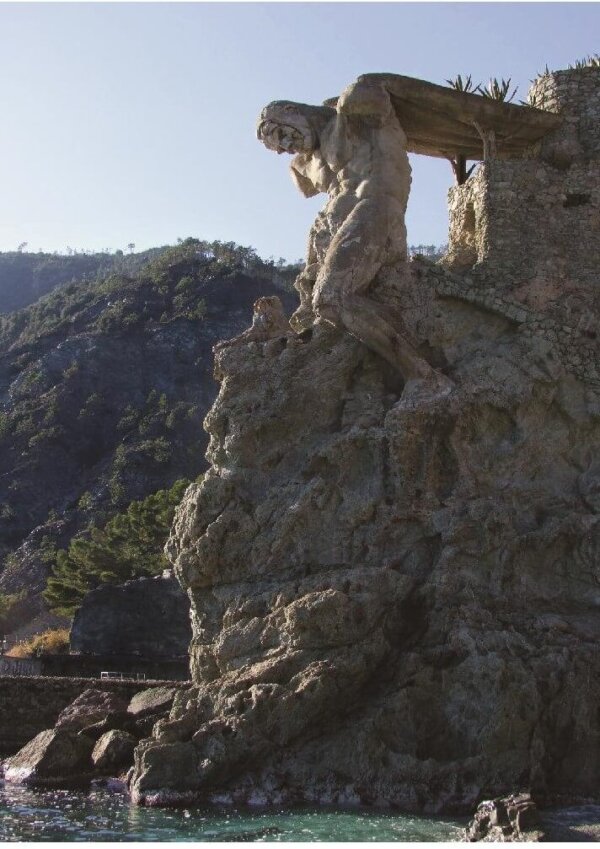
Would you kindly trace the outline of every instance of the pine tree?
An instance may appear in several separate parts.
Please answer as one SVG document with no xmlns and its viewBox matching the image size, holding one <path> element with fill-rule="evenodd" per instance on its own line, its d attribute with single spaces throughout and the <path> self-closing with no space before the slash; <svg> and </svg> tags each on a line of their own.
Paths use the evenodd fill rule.
<svg viewBox="0 0 600 849">
<path fill-rule="evenodd" d="M 175 509 L 190 481 L 183 479 L 178 481 L 169 490 L 161 490 L 140 501 L 131 502 L 123 513 L 116 515 L 102 528 L 92 528 L 87 537 L 81 536 L 72 540 L 68 550 L 58 551 L 52 575 L 43 594 L 52 611 L 70 617 L 81 604 L 84 597 L 90 590 L 104 583 L 118 584 L 133 578 L 158 574 L 169 565 L 162 551 L 173 519 Z"/>
</svg>

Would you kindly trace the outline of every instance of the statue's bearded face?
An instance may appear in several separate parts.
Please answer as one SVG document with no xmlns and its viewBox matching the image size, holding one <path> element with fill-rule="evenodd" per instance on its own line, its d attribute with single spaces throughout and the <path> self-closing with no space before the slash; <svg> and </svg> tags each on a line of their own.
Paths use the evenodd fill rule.
<svg viewBox="0 0 600 849">
<path fill-rule="evenodd" d="M 257 134 L 258 139 L 269 149 L 281 153 L 292 153 L 311 152 L 315 149 L 317 142 L 316 135 L 301 105 L 285 101 L 278 101 L 268 105 L 262 112 L 258 123 Z"/>
</svg>

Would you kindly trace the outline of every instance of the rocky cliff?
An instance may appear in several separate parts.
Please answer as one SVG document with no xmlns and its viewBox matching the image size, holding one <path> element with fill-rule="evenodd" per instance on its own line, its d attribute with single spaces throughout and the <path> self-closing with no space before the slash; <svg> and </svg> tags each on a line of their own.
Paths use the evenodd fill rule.
<svg viewBox="0 0 600 849">
<path fill-rule="evenodd" d="M 373 803 L 430 811 L 470 809 L 478 799 L 527 788 L 540 800 L 562 793 L 594 795 L 600 754 L 599 682 L 600 590 L 600 398 L 595 388 L 567 367 L 551 338 L 525 328 L 517 314 L 478 298 L 467 278 L 415 261 L 379 276 L 371 295 L 411 329 L 421 352 L 454 383 L 450 394 L 436 399 L 405 387 L 395 371 L 353 337 L 321 321 L 306 333 L 223 348 L 216 356 L 215 373 L 222 386 L 207 419 L 209 470 L 201 484 L 190 486 L 178 513 L 167 551 L 192 602 L 194 688 L 178 694 L 171 714 L 137 750 L 132 792 L 144 805 L 199 798 L 278 802 Z"/>
</svg>

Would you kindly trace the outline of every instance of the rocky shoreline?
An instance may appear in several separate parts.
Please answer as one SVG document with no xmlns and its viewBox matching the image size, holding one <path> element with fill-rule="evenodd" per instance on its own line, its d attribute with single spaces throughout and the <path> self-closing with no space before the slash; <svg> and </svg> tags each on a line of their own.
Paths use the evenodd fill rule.
<svg viewBox="0 0 600 849">
<path fill-rule="evenodd" d="M 401 300 L 456 386 L 442 399 L 405 391 L 394 372 L 349 335 L 320 323 L 308 334 L 224 347 L 215 358 L 221 392 L 207 419 L 211 468 L 201 485 L 191 485 L 179 509 L 167 551 L 192 602 L 191 686 L 170 694 L 160 710 L 132 723 L 130 704 L 120 705 L 108 720 L 105 704 L 93 721 L 45 734 L 4 765 L 7 780 L 51 781 L 57 751 L 71 752 L 69 774 L 86 778 L 96 745 L 133 732 L 135 746 L 127 781 L 134 803 L 149 806 L 190 805 L 202 800 L 217 804 L 354 806 L 427 813 L 471 813 L 479 802 L 523 789 L 545 808 L 568 786 L 574 798 L 587 799 L 597 791 L 599 681 L 595 571 L 600 543 L 597 453 L 600 442 L 600 399 L 556 362 L 551 347 L 523 334 L 508 319 L 450 297 L 439 311 L 434 276 L 416 262 L 409 277 L 393 272 L 378 291 L 391 308 Z M 131 763 L 131 747 L 119 774 L 123 781 Z"/>
<path fill-rule="evenodd" d="M 15 754 L 5 759 L 2 764 L 2 776 L 5 781 L 32 787 L 83 788 L 102 776 L 126 783 L 128 769 L 132 767 L 134 750 L 140 739 L 150 734 L 155 723 L 168 715 L 177 687 L 160 686 L 141 690 L 128 699 L 121 694 L 92 688 L 87 689 L 61 711 L 53 727 L 40 732 Z"/>
<path fill-rule="evenodd" d="M 62 711 L 54 727 L 41 732 L 15 755 L 4 760 L 0 773 L 4 781 L 38 789 L 71 789 L 86 790 L 92 787 L 105 787 L 108 791 L 127 795 L 135 802 L 135 788 L 132 788 L 134 751 L 139 739 L 149 734 L 156 723 L 166 721 L 177 690 L 166 685 L 141 691 L 128 700 L 117 694 L 89 688 Z M 481 801 L 461 839 L 468 842 L 535 842 L 553 840 L 597 840 L 600 836 L 600 806 L 587 799 L 548 799 L 540 810 L 529 793 Z M 243 782 L 233 791 L 201 794 L 196 791 L 160 791 L 144 796 L 143 804 L 148 807 L 193 807 L 201 803 L 219 807 L 292 809 L 314 804 L 318 807 L 371 812 L 395 810 L 384 800 L 374 800 L 366 809 L 359 795 L 349 785 L 342 794 L 324 790 L 313 785 L 302 793 L 286 794 L 276 790 L 270 792 Z"/>
<path fill-rule="evenodd" d="M 190 486 L 177 514 L 167 552 L 192 603 L 194 635 L 190 649 L 193 687 L 175 700 L 170 717 L 137 747 L 132 792 L 138 804 L 155 804 L 178 795 L 226 793 L 241 801 L 254 795 L 286 804 L 299 800 L 382 805 L 434 813 L 472 810 L 479 800 L 526 788 L 537 798 L 551 797 L 567 785 L 581 798 L 594 794 L 600 739 L 595 707 L 600 696 L 595 573 L 600 542 L 595 456 L 600 442 L 600 398 L 561 367 L 548 343 L 525 335 L 507 318 L 449 297 L 440 309 L 435 276 L 416 262 L 408 273 L 392 272 L 376 292 L 391 309 L 400 302 L 456 386 L 448 397 L 430 398 L 404 389 L 394 372 L 352 337 L 321 322 L 307 336 L 251 342 L 219 350 L 214 367 L 222 389 L 207 419 L 210 469 L 201 485 Z"/>
</svg>

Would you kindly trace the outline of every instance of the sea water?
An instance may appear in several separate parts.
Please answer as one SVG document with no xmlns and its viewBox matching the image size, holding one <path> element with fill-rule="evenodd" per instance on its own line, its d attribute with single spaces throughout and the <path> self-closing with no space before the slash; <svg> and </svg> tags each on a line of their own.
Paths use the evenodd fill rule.
<svg viewBox="0 0 600 849">
<path fill-rule="evenodd" d="M 437 818 L 369 811 L 350 811 L 304 808 L 274 810 L 225 808 L 150 809 L 133 806 L 127 795 L 102 789 L 79 792 L 62 790 L 38 791 L 7 784 L 0 787 L 0 841 L 208 841 L 280 842 L 341 841 L 437 841 L 460 840 L 465 822 L 449 818 Z"/>
</svg>

